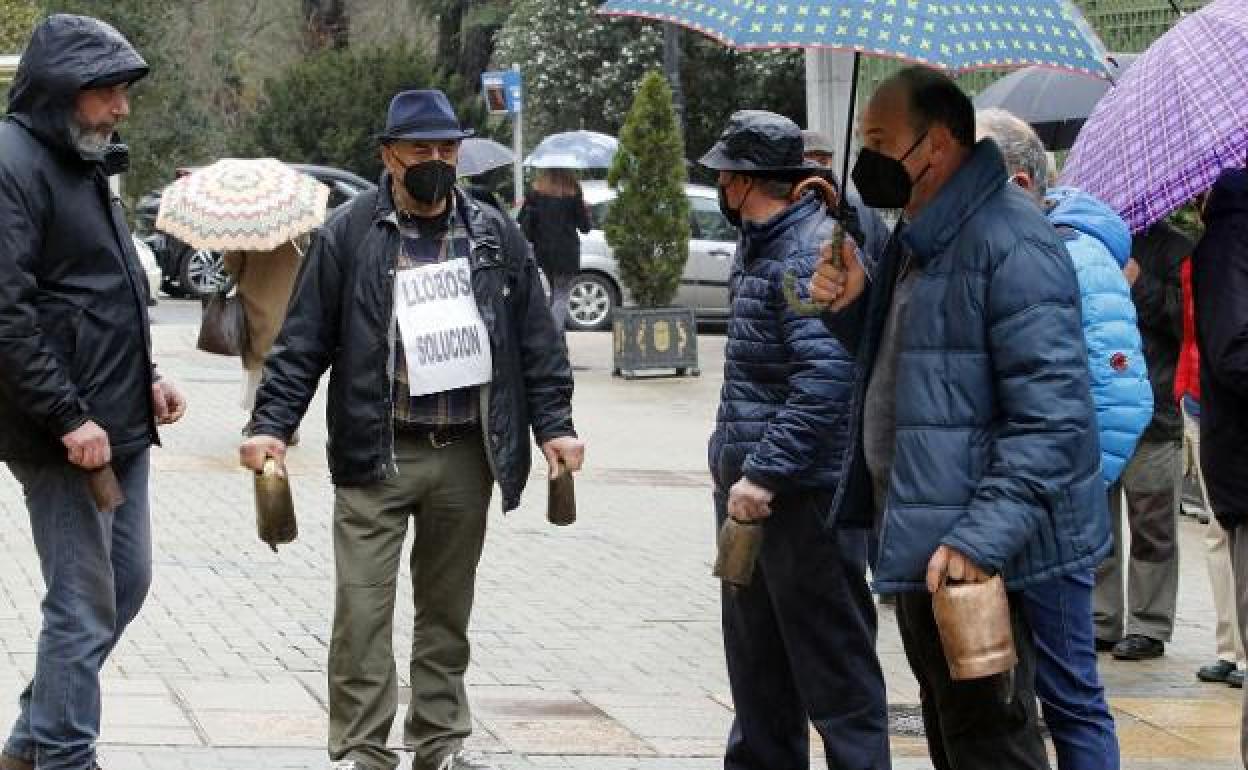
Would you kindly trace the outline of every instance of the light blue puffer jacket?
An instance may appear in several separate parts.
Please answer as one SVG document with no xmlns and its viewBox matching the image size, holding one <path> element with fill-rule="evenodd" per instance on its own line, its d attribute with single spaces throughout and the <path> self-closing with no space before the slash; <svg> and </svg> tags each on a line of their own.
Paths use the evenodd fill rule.
<svg viewBox="0 0 1248 770">
<path fill-rule="evenodd" d="M 1131 236 L 1125 223 L 1115 212 L 1094 197 L 1073 188 L 1053 188 L 1046 197 L 1047 216 L 1058 229 L 1073 262 L 1081 295 L 1084 334 L 1088 353 L 1091 390 L 1096 409 L 1102 457 L 1102 472 L 1107 485 L 1117 481 L 1153 415 L 1153 402 L 1131 290 L 1122 272 L 1131 251 Z"/>
</svg>

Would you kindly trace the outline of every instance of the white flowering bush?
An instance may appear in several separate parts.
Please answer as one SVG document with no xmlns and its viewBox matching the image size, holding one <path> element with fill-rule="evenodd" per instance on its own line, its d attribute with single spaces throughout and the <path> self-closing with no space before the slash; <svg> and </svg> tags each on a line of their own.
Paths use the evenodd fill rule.
<svg viewBox="0 0 1248 770">
<path fill-rule="evenodd" d="M 525 79 L 526 134 L 536 140 L 549 133 L 583 128 L 616 135 L 627 113 L 636 87 L 647 70 L 661 65 L 662 35 L 657 25 L 596 15 L 597 2 L 590 0 L 515 0 L 510 18 L 497 37 L 494 60 L 501 69 L 519 63 Z"/>
<path fill-rule="evenodd" d="M 638 85 L 647 71 L 662 67 L 662 28 L 657 23 L 600 16 L 595 12 L 602 0 L 513 0 L 511 14 L 496 38 L 494 65 L 503 69 L 519 63 L 526 80 L 526 134 L 532 144 L 551 132 L 583 128 L 618 135 Z M 682 34 L 682 82 L 685 105 L 684 137 L 687 157 L 697 158 L 711 145 L 734 110 L 748 108 L 771 110 L 805 123 L 804 59 L 801 50 L 739 52 L 688 30 Z"/>
</svg>

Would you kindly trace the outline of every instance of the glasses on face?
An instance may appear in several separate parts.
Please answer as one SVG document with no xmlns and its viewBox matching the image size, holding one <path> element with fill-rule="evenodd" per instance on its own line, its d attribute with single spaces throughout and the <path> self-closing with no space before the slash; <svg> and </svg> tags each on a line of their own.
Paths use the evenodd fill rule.
<svg viewBox="0 0 1248 770">
<path fill-rule="evenodd" d="M 459 141 L 447 140 L 445 141 L 398 141 L 390 144 L 391 149 L 400 160 L 407 164 L 422 162 L 434 159 L 451 161 L 457 157 L 459 146 Z"/>
</svg>

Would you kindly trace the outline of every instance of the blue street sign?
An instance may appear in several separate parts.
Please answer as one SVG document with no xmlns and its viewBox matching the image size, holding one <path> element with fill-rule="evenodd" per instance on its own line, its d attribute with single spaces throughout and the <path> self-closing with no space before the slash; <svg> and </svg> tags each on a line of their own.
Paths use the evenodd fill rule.
<svg viewBox="0 0 1248 770">
<path fill-rule="evenodd" d="M 484 72 L 482 76 L 482 89 L 488 111 L 492 114 L 514 114 L 522 111 L 522 77 L 520 71 L 510 70 Z"/>
</svg>

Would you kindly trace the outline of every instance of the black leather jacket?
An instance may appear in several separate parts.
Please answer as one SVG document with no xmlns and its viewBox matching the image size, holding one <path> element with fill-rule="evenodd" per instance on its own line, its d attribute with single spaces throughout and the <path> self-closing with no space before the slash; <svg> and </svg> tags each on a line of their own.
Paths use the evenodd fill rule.
<svg viewBox="0 0 1248 770">
<path fill-rule="evenodd" d="M 390 179 L 384 176 L 377 191 L 363 194 L 335 211 L 318 233 L 303 265 L 284 327 L 267 360 L 253 416 L 252 434 L 289 438 L 304 415 L 322 374 L 330 369 L 327 412 L 329 431 L 329 464 L 335 485 L 356 486 L 376 482 L 393 473 L 393 410 L 390 368 L 393 357 L 390 331 L 393 311 L 394 265 L 401 238 L 391 215 Z M 572 374 L 566 351 L 554 327 L 535 265 L 517 225 L 503 213 L 456 190 L 456 204 L 465 216 L 470 235 L 473 291 L 490 338 L 493 367 L 492 384 L 482 388 L 482 413 L 487 455 L 503 496 L 504 511 L 517 507 L 531 467 L 530 428 L 539 443 L 557 437 L 575 435 L 571 416 Z"/>
<path fill-rule="evenodd" d="M 99 158 L 83 156 L 71 141 L 69 123 L 74 97 L 83 86 L 103 76 L 146 71 L 144 61 L 114 29 L 96 20 L 57 14 L 40 26 L 25 52 L 10 94 L 8 111 L 0 129 L 0 461 L 47 462 L 66 459 L 60 438 L 92 419 L 107 432 L 115 455 L 143 450 L 157 440 L 151 400 L 152 371 L 146 299 L 146 279 L 139 266 L 120 202 L 111 194 Z"/>
</svg>

